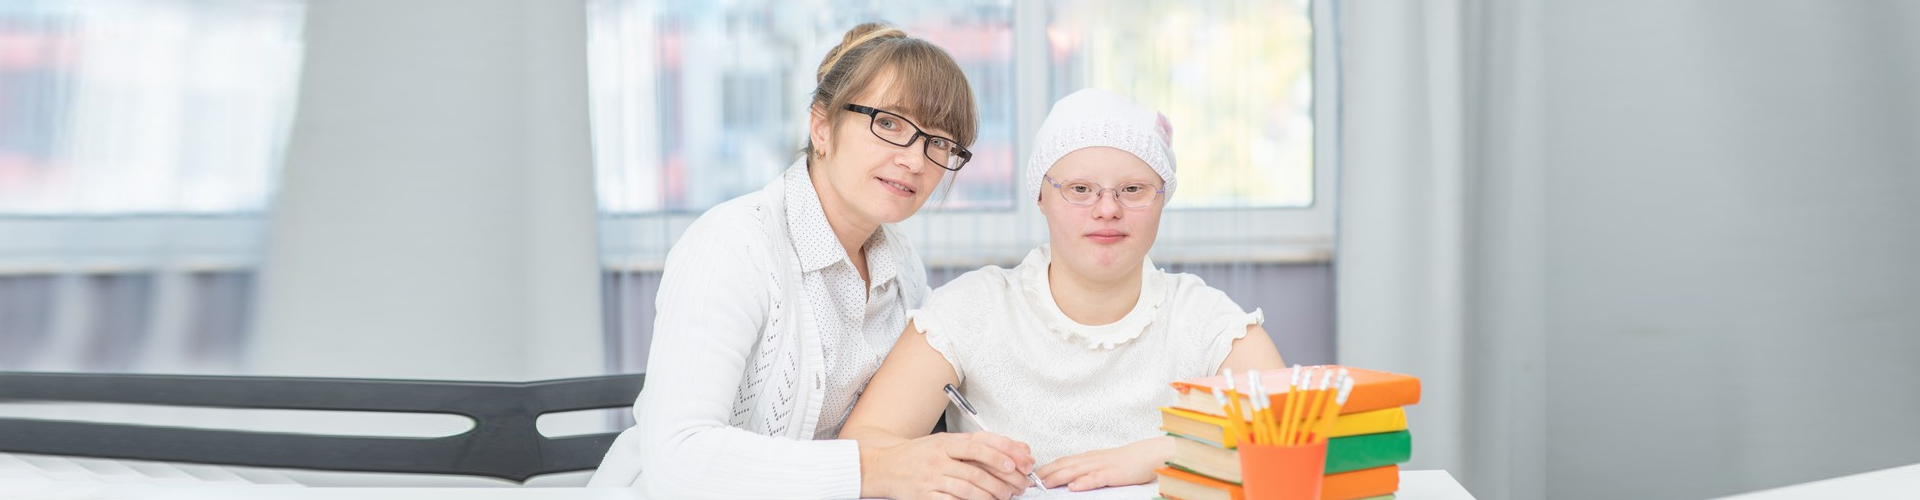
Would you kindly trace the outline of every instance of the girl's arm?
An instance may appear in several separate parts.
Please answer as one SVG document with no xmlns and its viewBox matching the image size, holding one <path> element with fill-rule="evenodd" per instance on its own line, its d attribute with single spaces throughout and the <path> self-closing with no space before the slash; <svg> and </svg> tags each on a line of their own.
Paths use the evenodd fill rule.
<svg viewBox="0 0 1920 500">
<path fill-rule="evenodd" d="M 908 499 L 941 497 L 1006 499 L 1024 490 L 1029 481 L 1023 474 L 1032 469 L 1034 460 L 1027 445 L 990 433 L 946 433 L 927 435 L 948 404 L 943 386 L 959 382 L 953 367 L 927 340 L 911 321 L 853 409 L 839 436 L 859 441 L 862 475 L 861 496 Z"/>
<path fill-rule="evenodd" d="M 1216 374 L 1231 368 L 1235 373 L 1244 373 L 1248 370 L 1264 370 L 1284 368 L 1286 365 L 1271 338 L 1260 324 L 1247 325 L 1247 336 L 1233 340 L 1233 347 L 1221 364 L 1220 368 L 1215 370 Z"/>
<path fill-rule="evenodd" d="M 1115 448 L 1091 451 L 1059 459 L 1041 468 L 1039 473 L 1049 487 L 1065 484 L 1072 491 L 1082 491 L 1102 487 L 1141 484 L 1155 480 L 1154 471 L 1173 456 L 1173 438 L 1169 436 L 1158 436 Z M 1270 337 L 1260 325 L 1248 325 L 1246 336 L 1233 340 L 1232 347 L 1221 366 L 1242 374 L 1247 370 L 1264 370 L 1284 368 L 1284 363 Z"/>
</svg>

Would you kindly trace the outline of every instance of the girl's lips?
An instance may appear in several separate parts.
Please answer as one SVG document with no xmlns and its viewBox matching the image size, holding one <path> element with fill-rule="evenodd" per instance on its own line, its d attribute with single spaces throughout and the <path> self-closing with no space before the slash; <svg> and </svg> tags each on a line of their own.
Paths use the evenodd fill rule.
<svg viewBox="0 0 1920 500">
<path fill-rule="evenodd" d="M 1087 233 L 1085 237 L 1099 244 L 1112 244 L 1123 240 L 1128 236 L 1124 233 L 1116 231 L 1096 231 L 1091 233 Z"/>
</svg>

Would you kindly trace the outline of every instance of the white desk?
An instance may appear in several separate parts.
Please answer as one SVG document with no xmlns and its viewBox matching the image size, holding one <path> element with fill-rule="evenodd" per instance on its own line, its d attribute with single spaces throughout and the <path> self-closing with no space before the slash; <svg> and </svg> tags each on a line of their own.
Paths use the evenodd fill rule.
<svg viewBox="0 0 1920 500">
<path fill-rule="evenodd" d="M 1810 482 L 1726 497 L 1722 500 L 1771 500 L 1816 499 L 1883 498 L 1912 498 L 1920 489 L 1920 464 L 1904 466 Z"/>
<path fill-rule="evenodd" d="M 239 486 L 228 484 L 215 484 L 204 486 L 159 486 L 103 484 L 99 483 L 11 481 L 0 479 L 0 498 L 14 500 L 332 500 L 645 500 L 639 490 L 618 488 L 542 488 L 534 487 L 512 488 L 315 488 L 279 485 Z M 1472 496 L 1445 471 L 1403 471 L 1397 500 L 1473 500 Z M 1068 495 L 1051 495 L 1046 498 L 1151 498 L 1156 490 L 1152 484 Z"/>
</svg>

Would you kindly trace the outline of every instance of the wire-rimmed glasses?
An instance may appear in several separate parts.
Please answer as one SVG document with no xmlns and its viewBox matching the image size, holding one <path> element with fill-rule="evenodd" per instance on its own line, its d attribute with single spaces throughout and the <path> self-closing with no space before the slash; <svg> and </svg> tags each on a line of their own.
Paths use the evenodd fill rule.
<svg viewBox="0 0 1920 500">
<path fill-rule="evenodd" d="M 1123 207 L 1134 209 L 1146 208 L 1164 193 L 1164 189 L 1148 183 L 1137 182 L 1109 188 L 1090 181 L 1075 179 L 1056 181 L 1048 175 L 1043 175 L 1043 179 L 1059 191 L 1063 200 L 1070 204 L 1082 206 L 1092 205 L 1097 201 L 1102 193 L 1111 191 L 1115 200 Z"/>
</svg>

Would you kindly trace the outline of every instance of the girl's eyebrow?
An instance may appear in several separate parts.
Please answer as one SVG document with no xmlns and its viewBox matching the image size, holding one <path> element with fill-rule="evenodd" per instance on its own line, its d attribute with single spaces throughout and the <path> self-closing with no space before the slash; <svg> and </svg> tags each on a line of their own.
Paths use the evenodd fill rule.
<svg viewBox="0 0 1920 500">
<path fill-rule="evenodd" d="M 1160 184 L 1157 177 L 1151 180 L 1141 179 L 1123 179 L 1117 182 L 1111 183 L 1103 183 L 1099 181 L 1085 177 L 1056 177 L 1053 179 L 1057 182 L 1080 181 L 1098 184 L 1109 187 L 1115 187 L 1138 184 L 1145 184 L 1158 188 Z"/>
</svg>

